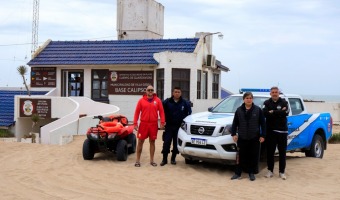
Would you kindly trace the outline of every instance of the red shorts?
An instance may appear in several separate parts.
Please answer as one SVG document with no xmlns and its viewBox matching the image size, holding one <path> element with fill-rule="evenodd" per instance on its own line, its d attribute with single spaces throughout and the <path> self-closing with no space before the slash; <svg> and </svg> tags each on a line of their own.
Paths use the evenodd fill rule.
<svg viewBox="0 0 340 200">
<path fill-rule="evenodd" d="M 158 122 L 149 123 L 145 122 L 140 122 L 140 125 L 139 125 L 137 138 L 143 140 L 149 137 L 151 140 L 155 140 L 157 139 L 158 127 Z"/>
</svg>

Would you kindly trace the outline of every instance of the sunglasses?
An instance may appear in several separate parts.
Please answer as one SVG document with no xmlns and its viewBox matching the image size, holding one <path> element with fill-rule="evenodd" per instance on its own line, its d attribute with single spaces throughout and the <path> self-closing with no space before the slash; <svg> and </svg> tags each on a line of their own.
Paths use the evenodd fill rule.
<svg viewBox="0 0 340 200">
<path fill-rule="evenodd" d="M 147 89 L 148 92 L 153 92 L 155 90 L 153 89 Z"/>
</svg>

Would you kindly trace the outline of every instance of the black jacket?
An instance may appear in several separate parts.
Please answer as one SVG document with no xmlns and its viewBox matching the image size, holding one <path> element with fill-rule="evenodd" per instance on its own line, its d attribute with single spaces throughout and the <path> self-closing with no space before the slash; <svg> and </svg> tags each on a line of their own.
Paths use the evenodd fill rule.
<svg viewBox="0 0 340 200">
<path fill-rule="evenodd" d="M 241 139 L 248 140 L 261 137 L 265 137 L 266 130 L 265 129 L 265 119 L 262 111 L 259 107 L 254 104 L 253 103 L 252 108 L 247 111 L 244 103 L 236 110 L 231 129 L 232 136 L 236 135 L 236 131 L 238 133 L 238 137 Z"/>
<path fill-rule="evenodd" d="M 263 111 L 264 115 L 266 118 L 266 127 L 268 131 L 278 130 L 281 131 L 288 131 L 287 122 L 287 117 L 289 113 L 289 109 L 287 101 L 279 97 L 279 99 L 275 102 L 270 98 L 264 102 L 264 106 Z M 270 110 L 273 110 L 273 113 L 269 113 Z M 286 108 L 285 111 L 281 109 Z"/>
<path fill-rule="evenodd" d="M 171 126 L 180 127 L 181 124 L 183 120 L 186 116 L 190 115 L 192 111 L 189 102 L 188 102 L 181 97 L 180 98 L 178 102 L 175 102 L 173 98 L 174 97 L 172 97 L 163 101 L 163 106 L 165 114 L 166 122 L 166 126 Z"/>
</svg>

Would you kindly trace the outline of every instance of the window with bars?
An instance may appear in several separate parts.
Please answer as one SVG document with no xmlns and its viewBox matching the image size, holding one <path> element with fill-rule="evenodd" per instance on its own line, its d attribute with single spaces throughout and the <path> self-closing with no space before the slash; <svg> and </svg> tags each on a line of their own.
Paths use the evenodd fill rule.
<svg viewBox="0 0 340 200">
<path fill-rule="evenodd" d="M 202 99 L 207 99 L 208 97 L 208 90 L 207 92 L 208 86 L 208 74 L 207 72 L 203 72 L 202 75 Z"/>
<path fill-rule="evenodd" d="M 182 92 L 182 97 L 187 100 L 190 100 L 190 69 L 177 69 L 173 68 L 172 71 L 172 88 L 176 87 L 180 87 Z"/>
<path fill-rule="evenodd" d="M 157 69 L 156 72 L 156 86 L 157 88 L 156 93 L 157 95 L 161 100 L 164 99 L 164 69 Z"/>
<path fill-rule="evenodd" d="M 218 99 L 219 97 L 219 74 L 215 74 L 214 72 L 213 76 L 212 87 L 212 98 L 214 99 Z"/>
<path fill-rule="evenodd" d="M 202 73 L 201 70 L 197 70 L 197 99 L 201 99 L 201 77 Z"/>
<path fill-rule="evenodd" d="M 96 101 L 104 102 L 108 102 L 109 101 L 108 96 L 108 80 L 109 70 L 98 70 L 94 69 L 93 71 L 92 69 L 92 99 Z"/>
</svg>

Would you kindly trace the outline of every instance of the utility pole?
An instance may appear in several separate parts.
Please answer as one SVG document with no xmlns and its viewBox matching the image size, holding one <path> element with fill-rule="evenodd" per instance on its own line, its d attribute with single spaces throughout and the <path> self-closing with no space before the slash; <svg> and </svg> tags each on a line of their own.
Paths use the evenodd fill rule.
<svg viewBox="0 0 340 200">
<path fill-rule="evenodd" d="M 33 54 L 36 50 L 38 47 L 38 34 L 39 16 L 39 0 L 33 0 L 33 13 L 32 30 L 32 41 L 31 54 Z"/>
</svg>

